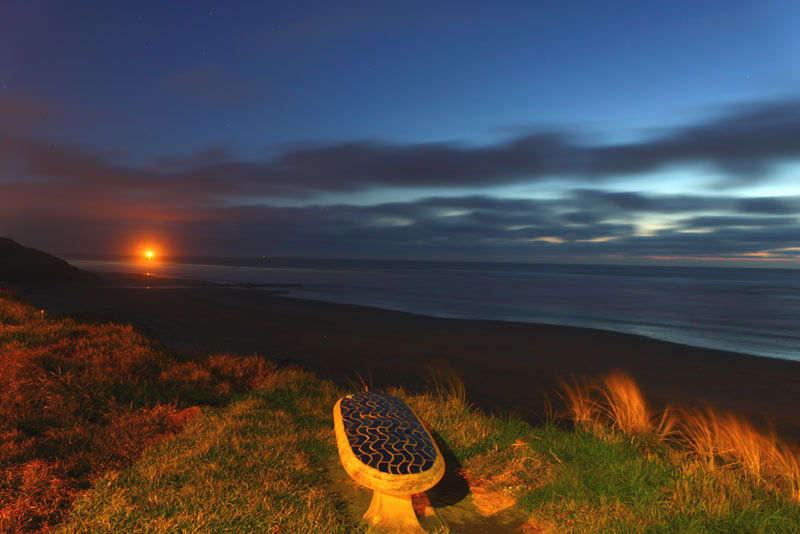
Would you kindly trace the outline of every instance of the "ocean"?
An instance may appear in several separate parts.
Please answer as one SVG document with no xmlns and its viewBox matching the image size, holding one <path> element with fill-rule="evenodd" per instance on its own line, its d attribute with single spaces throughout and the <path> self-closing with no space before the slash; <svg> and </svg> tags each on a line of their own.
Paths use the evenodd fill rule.
<svg viewBox="0 0 800 534">
<path fill-rule="evenodd" d="M 234 284 L 286 284 L 287 296 L 376 307 L 440 317 L 501 320 L 587 327 L 641 335 L 683 344 L 800 361 L 800 270 L 696 267 L 401 261 L 259 258 L 185 258 L 149 263 L 123 259 L 103 260 L 72 259 L 70 263 L 86 270 L 118 272 L 150 272 L 156 275 Z"/>
</svg>

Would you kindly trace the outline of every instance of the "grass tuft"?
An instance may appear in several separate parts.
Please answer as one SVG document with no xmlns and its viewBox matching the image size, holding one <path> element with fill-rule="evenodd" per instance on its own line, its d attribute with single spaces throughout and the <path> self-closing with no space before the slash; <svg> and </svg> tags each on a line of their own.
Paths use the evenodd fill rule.
<svg viewBox="0 0 800 534">
<path fill-rule="evenodd" d="M 569 381 L 562 379 L 560 389 L 556 393 L 562 400 L 567 408 L 569 418 L 579 426 L 584 426 L 593 424 L 599 422 L 601 410 L 599 404 L 592 397 L 592 387 L 589 381 L 584 378 L 579 379 L 572 376 Z"/>
<path fill-rule="evenodd" d="M 641 391 L 632 379 L 626 375 L 616 372 L 601 378 L 602 385 L 596 388 L 603 400 L 599 403 L 600 409 L 612 423 L 613 427 L 627 434 L 635 435 L 653 431 L 653 427 Z"/>
<path fill-rule="evenodd" d="M 673 410 L 668 408 L 659 413 L 651 413 L 648 409 L 642 393 L 635 381 L 622 372 L 614 372 L 594 380 L 572 377 L 570 381 L 562 380 L 560 389 L 556 394 L 563 400 L 567 410 L 567 416 L 582 429 L 593 428 L 598 432 L 597 425 L 607 425 L 623 433 L 660 442 L 667 440 L 675 433 L 677 418 Z"/>
<path fill-rule="evenodd" d="M 690 452 L 711 470 L 730 468 L 753 480 L 786 492 L 795 500 L 800 503 L 800 454 L 796 446 L 780 441 L 773 431 L 763 432 L 740 417 L 727 413 L 719 413 L 707 406 L 703 412 L 698 410 L 684 412 L 680 428 L 682 441 Z"/>
<path fill-rule="evenodd" d="M 433 391 L 439 399 L 458 405 L 467 405 L 466 389 L 460 377 L 454 369 L 446 361 L 440 361 L 435 364 L 429 365 L 428 369 L 431 375 L 431 379 L 433 383 Z"/>
</svg>

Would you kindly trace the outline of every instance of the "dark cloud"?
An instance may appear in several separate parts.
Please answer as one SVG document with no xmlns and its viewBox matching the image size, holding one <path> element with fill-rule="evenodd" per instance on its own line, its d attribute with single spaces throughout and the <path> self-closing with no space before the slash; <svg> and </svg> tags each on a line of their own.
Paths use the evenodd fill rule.
<svg viewBox="0 0 800 534">
<path fill-rule="evenodd" d="M 750 228 L 727 228 L 707 233 L 685 233 L 678 231 L 663 232 L 656 236 L 646 237 L 637 237 L 618 244 L 617 248 L 620 253 L 633 257 L 654 256 L 678 256 L 685 257 L 696 256 L 745 259 L 748 255 L 758 259 L 759 255 L 797 246 L 797 237 L 800 225 L 791 226 Z M 800 260 L 800 250 L 793 254 L 794 259 Z"/>
<path fill-rule="evenodd" d="M 662 211 L 664 206 L 659 207 L 654 203 L 653 199 L 639 193 L 623 192 L 609 192 L 600 190 L 588 189 L 576 190 L 573 195 L 579 205 L 586 207 L 590 206 L 597 207 L 610 207 L 616 210 L 639 211 Z M 665 200 L 662 197 L 661 202 Z"/>
<path fill-rule="evenodd" d="M 800 213 L 800 205 L 795 201 L 793 206 L 789 200 L 767 197 L 756 197 L 754 198 L 743 198 L 738 201 L 737 211 L 744 213 L 763 214 L 779 214 Z"/>
<path fill-rule="evenodd" d="M 351 191 L 377 185 L 408 186 L 461 186 L 492 185 L 530 181 L 553 176 L 593 180 L 632 174 L 644 174 L 680 164 L 712 164 L 723 171 L 740 178 L 745 174 L 750 181 L 766 178 L 766 171 L 777 162 L 800 159 L 800 100 L 763 103 L 730 110 L 728 115 L 705 123 L 677 129 L 640 143 L 597 147 L 578 144 L 562 133 L 542 133 L 521 137 L 502 144 L 480 147 L 465 147 L 444 143 L 409 145 L 392 145 L 364 142 L 321 147 L 297 148 L 282 155 L 271 166 L 274 176 L 292 181 L 299 190 L 317 188 L 340 191 Z"/>
<path fill-rule="evenodd" d="M 563 214 L 563 221 L 568 224 L 589 225 L 596 224 L 607 216 L 607 214 L 599 211 L 586 211 L 583 210 L 579 211 L 573 211 Z"/>
<path fill-rule="evenodd" d="M 758 215 L 781 215 L 800 214 L 800 197 L 765 197 L 747 198 L 723 196 L 679 194 L 675 195 L 646 195 L 642 193 L 625 192 L 621 193 L 594 189 L 577 189 L 572 192 L 572 206 L 581 209 L 568 217 L 579 223 L 582 218 L 591 221 L 611 214 L 630 213 L 651 213 L 674 214 L 716 211 L 722 211 Z"/>
<path fill-rule="evenodd" d="M 264 161 L 236 161 L 220 146 L 191 158 L 161 157 L 148 166 L 126 166 L 103 154 L 96 154 L 73 147 L 60 147 L 56 150 L 46 143 L 9 135 L 3 142 L 21 146 L 21 150 L 7 150 L 6 164 L 44 179 L 70 179 L 78 186 L 101 174 L 106 182 L 118 181 L 117 186 L 145 198 L 152 193 L 179 198 L 181 191 L 191 191 L 190 198 L 212 203 L 243 196 L 311 198 L 321 192 L 355 192 L 385 186 L 413 188 L 440 187 L 486 187 L 517 183 L 530 183 L 553 177 L 580 181 L 616 178 L 629 173 L 644 173 L 683 163 L 710 163 L 728 171 L 753 165 L 766 168 L 776 163 L 800 158 L 800 101 L 761 104 L 701 125 L 690 126 L 638 144 L 593 147 L 574 143 L 568 136 L 556 133 L 540 133 L 489 146 L 468 147 L 445 143 L 401 145 L 372 142 L 355 142 L 326 146 L 294 146 Z M 642 195 L 627 193 L 599 193 L 606 202 L 627 210 L 649 209 Z M 217 87 L 217 96 L 226 94 L 236 101 L 242 96 L 238 92 L 203 75 L 193 78 L 208 81 L 204 88 Z M 760 209 L 756 202 L 742 205 L 745 210 Z M 757 174 L 750 179 L 763 179 L 767 175 Z"/>
<path fill-rule="evenodd" d="M 800 221 L 797 216 L 793 217 L 753 217 L 731 216 L 702 216 L 700 217 L 694 217 L 684 222 L 682 225 L 688 228 L 724 228 L 728 227 L 743 228 L 766 228 L 782 226 L 787 226 L 796 227 Z"/>
</svg>

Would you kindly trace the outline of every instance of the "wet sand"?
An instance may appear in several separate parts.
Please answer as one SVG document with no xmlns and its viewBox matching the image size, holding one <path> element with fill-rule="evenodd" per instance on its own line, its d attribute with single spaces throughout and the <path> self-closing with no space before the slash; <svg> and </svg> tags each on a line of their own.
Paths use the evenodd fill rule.
<svg viewBox="0 0 800 534">
<path fill-rule="evenodd" d="M 321 376 L 345 385 L 363 380 L 377 388 L 399 384 L 416 390 L 430 383 L 430 367 L 450 367 L 463 379 L 469 401 L 486 410 L 515 411 L 534 420 L 546 411 L 545 395 L 556 401 L 555 390 L 559 379 L 575 375 L 594 376 L 617 369 L 626 371 L 638 382 L 654 409 L 669 404 L 697 407 L 703 403 L 744 415 L 758 425 L 773 424 L 781 436 L 800 442 L 800 363 L 685 346 L 637 336 L 590 329 L 498 321 L 443 319 L 365 307 L 281 297 L 281 287 L 224 287 L 205 283 L 154 279 L 132 275 L 104 275 L 105 283 L 38 284 L 21 288 L 25 299 L 50 313 L 67 314 L 90 320 L 129 322 L 181 354 L 224 352 L 261 355 L 279 361 L 297 363 Z"/>
</svg>

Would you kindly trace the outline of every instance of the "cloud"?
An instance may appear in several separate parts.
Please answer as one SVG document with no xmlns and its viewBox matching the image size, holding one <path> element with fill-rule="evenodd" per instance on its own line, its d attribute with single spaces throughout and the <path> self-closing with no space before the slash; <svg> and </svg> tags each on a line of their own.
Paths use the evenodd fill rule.
<svg viewBox="0 0 800 534">
<path fill-rule="evenodd" d="M 786 200 L 767 197 L 754 197 L 752 198 L 744 198 L 739 200 L 737 210 L 743 213 L 768 214 L 783 214 L 796 213 L 800 212 L 800 205 L 792 205 Z"/>
<path fill-rule="evenodd" d="M 797 216 L 791 217 L 753 217 L 731 216 L 701 216 L 690 218 L 682 224 L 687 228 L 703 228 L 708 229 L 731 228 L 756 228 L 797 227 L 800 221 Z"/>
<path fill-rule="evenodd" d="M 748 198 L 714 195 L 681 194 L 669 195 L 647 195 L 636 192 L 613 192 L 597 189 L 576 189 L 571 192 L 572 206 L 580 210 L 575 217 L 591 219 L 612 213 L 649 213 L 672 214 L 725 211 L 746 214 L 779 215 L 800 214 L 800 199 L 796 197 L 756 197 Z"/>
</svg>

